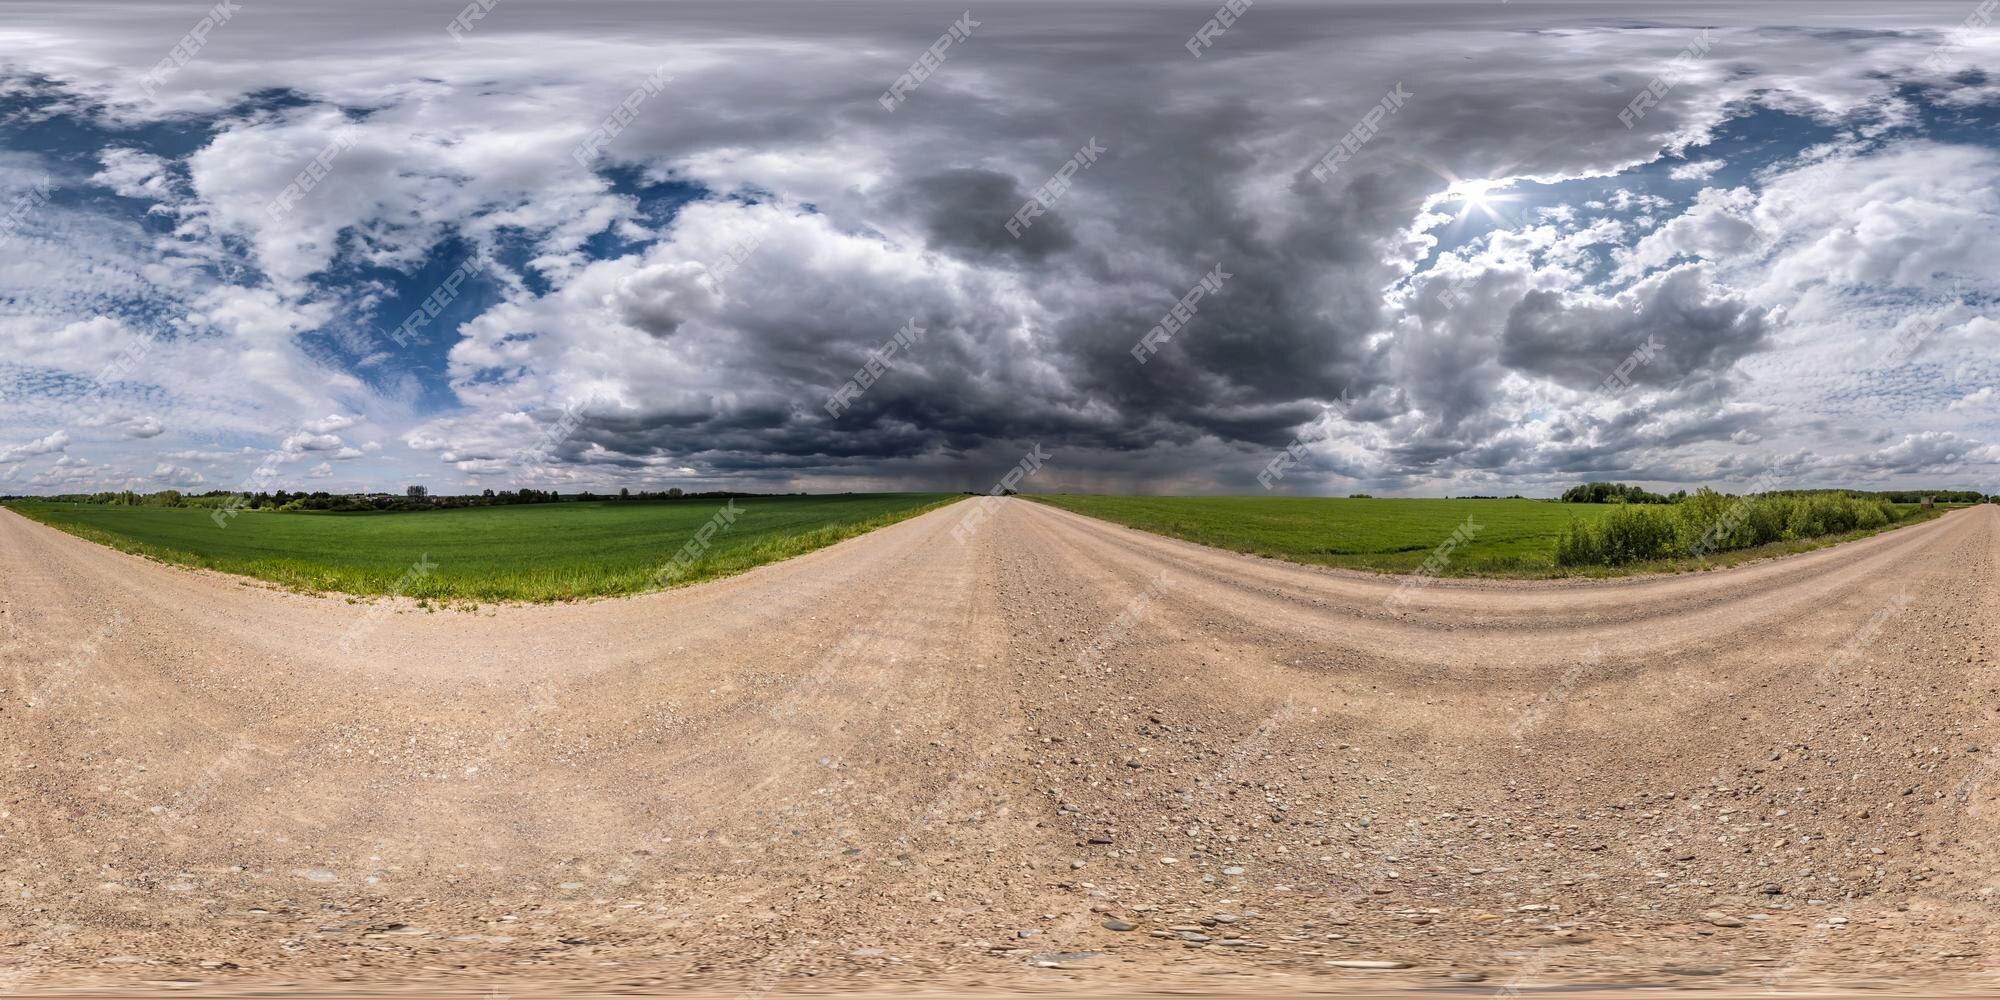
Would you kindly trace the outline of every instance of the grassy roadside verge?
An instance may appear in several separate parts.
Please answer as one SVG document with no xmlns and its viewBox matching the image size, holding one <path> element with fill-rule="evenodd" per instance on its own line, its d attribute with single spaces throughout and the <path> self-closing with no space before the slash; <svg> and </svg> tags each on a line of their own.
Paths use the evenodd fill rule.
<svg viewBox="0 0 2000 1000">
<path fill-rule="evenodd" d="M 1759 546 L 1714 553 L 1704 559 L 1684 558 L 1637 562 L 1616 566 L 1590 566 L 1562 567 L 1548 575 L 1554 577 L 1606 578 L 1650 574 L 1671 574 L 1721 569 L 1757 561 L 1805 553 L 1932 521 L 1956 508 L 1939 507 L 1928 511 L 1917 510 L 1909 512 L 1900 520 L 1882 526 L 1811 538 L 1774 542 Z"/>
<path fill-rule="evenodd" d="M 204 509 L 134 508 L 16 502 L 8 509 L 81 538 L 156 561 L 247 576 L 300 592 L 409 597 L 422 602 L 543 602 L 638 594 L 659 589 L 655 576 L 725 507 L 722 501 L 653 503 L 564 503 L 415 513 L 359 514 L 248 512 L 218 529 Z M 710 543 L 673 580 L 674 586 L 714 579 L 813 551 L 961 500 L 957 494 L 863 494 L 832 497 L 739 497 L 735 521 L 710 533 Z"/>
<path fill-rule="evenodd" d="M 1572 519 L 1602 519 L 1612 506 L 1519 500 L 1427 500 L 1254 497 L 1117 497 L 1055 494 L 1021 495 L 1025 498 L 1120 525 L 1223 549 L 1300 563 L 1394 574 L 1415 572 L 1468 517 L 1481 528 L 1444 559 L 1440 576 L 1538 579 L 1593 578 L 1700 571 L 1808 551 L 1935 519 L 1946 510 L 1910 510 L 1902 520 L 1876 528 L 1715 553 L 1704 560 L 1689 557 L 1609 566 L 1558 566 L 1555 559 L 1555 542 Z"/>
</svg>

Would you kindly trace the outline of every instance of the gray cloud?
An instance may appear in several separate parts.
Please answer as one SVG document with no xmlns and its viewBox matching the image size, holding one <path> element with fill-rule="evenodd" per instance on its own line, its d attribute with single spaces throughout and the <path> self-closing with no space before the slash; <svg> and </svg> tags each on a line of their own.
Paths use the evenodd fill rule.
<svg viewBox="0 0 2000 1000">
<path fill-rule="evenodd" d="M 1637 358 L 1627 377 L 1636 384 L 1670 384 L 1695 374 L 1716 371 L 1764 347 L 1769 332 L 1765 311 L 1751 306 L 1740 296 L 1721 293 L 1708 282 L 1701 266 L 1691 264 L 1643 280 L 1611 300 L 1575 302 L 1552 290 L 1531 290 L 1509 310 L 1502 342 L 1501 362 L 1517 370 L 1542 375 L 1574 388 L 1590 389 L 1599 385 L 1629 358 Z"/>
<path fill-rule="evenodd" d="M 1038 262 L 1076 246 L 1076 239 L 1057 211 L 1036 218 L 1016 236 L 1005 227 L 1028 199 L 1027 189 L 1014 177 L 989 170 L 959 168 L 913 178 L 904 189 L 901 207 L 918 218 L 932 245 L 948 251 L 961 251 L 975 258 L 1013 256 Z"/>
</svg>

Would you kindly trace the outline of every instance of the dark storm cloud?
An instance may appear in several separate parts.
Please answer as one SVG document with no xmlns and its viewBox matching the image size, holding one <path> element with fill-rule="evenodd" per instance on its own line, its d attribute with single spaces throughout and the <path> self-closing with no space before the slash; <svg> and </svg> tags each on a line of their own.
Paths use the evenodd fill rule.
<svg viewBox="0 0 2000 1000">
<path fill-rule="evenodd" d="M 1076 245 L 1076 240 L 1059 213 L 1045 214 L 1034 220 L 1034 224 L 1015 235 L 1006 227 L 1028 198 L 1025 188 L 1014 177 L 988 170 L 962 168 L 916 177 L 906 186 L 907 209 L 921 219 L 934 247 L 960 251 L 974 258 L 1013 255 L 1037 262 Z"/>
<path fill-rule="evenodd" d="M 1577 304 L 1555 290 L 1531 290 L 1508 311 L 1501 361 L 1514 369 L 1544 375 L 1577 389 L 1592 389 L 1633 358 L 1624 378 L 1641 385 L 1668 385 L 1695 374 L 1717 371 L 1762 348 L 1769 331 L 1764 312 L 1738 297 L 1716 294 L 1699 267 L 1684 267 L 1645 282 L 1618 299 Z"/>
</svg>

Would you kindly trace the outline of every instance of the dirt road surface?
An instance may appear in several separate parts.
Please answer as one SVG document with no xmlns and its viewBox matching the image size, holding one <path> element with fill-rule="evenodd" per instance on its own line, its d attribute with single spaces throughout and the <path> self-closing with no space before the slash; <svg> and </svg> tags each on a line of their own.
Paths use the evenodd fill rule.
<svg viewBox="0 0 2000 1000">
<path fill-rule="evenodd" d="M 1392 609 L 1397 580 L 1314 569 L 1205 549 L 1015 499 L 977 499 L 734 578 L 642 598 L 445 612 L 300 594 L 145 562 L 0 511 L 0 983 L 21 992 L 99 987 L 390 995 L 891 990 L 923 984 L 994 991 L 1520 991 L 1578 982 L 1814 996 L 1821 987 L 1992 990 L 2000 961 L 2000 678 L 2000 507 L 1979 507 L 1833 549 L 1711 573 L 1583 584 L 1438 582 Z M 952 531 L 977 503 L 993 510 L 961 543 Z"/>
</svg>

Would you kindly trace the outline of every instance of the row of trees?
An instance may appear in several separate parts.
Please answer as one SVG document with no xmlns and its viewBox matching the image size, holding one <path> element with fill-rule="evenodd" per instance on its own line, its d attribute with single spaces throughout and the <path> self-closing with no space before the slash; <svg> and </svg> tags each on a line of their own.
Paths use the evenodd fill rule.
<svg viewBox="0 0 2000 1000">
<path fill-rule="evenodd" d="M 121 506 L 223 508 L 287 511 L 413 511 L 568 502 L 627 502 L 741 498 L 756 494 L 725 491 L 688 493 L 677 487 L 659 492 L 624 489 L 615 495 L 584 492 L 564 495 L 555 491 L 524 488 L 514 491 L 486 489 L 478 494 L 434 496 L 423 486 L 408 486 L 401 495 L 386 493 L 350 494 L 278 490 L 241 493 L 219 490 L 189 495 L 173 489 L 146 494 L 123 491 L 13 498 Z"/>
<path fill-rule="evenodd" d="M 184 505 L 185 497 L 179 490 L 166 490 L 150 494 L 142 494 L 127 490 L 86 494 L 72 494 L 48 497 L 46 499 L 77 503 L 87 503 L 120 506 L 178 507 Z"/>
<path fill-rule="evenodd" d="M 1683 490 L 1664 495 L 1647 491 L 1639 487 L 1616 482 L 1590 482 L 1569 489 L 1560 496 L 1560 502 L 1571 503 L 1626 503 L 1655 504 L 1678 503 L 1689 495 Z"/>
<path fill-rule="evenodd" d="M 1941 503 L 1977 504 L 1993 499 L 1975 491 L 1953 490 L 1925 490 L 1919 491 L 1893 490 L 1891 491 L 1855 491 L 1858 495 L 1887 500 L 1893 503 L 1908 504 L 1919 503 L 1929 500 Z"/>
<path fill-rule="evenodd" d="M 1559 498 L 1560 502 L 1581 503 L 1679 504 L 1689 497 L 1688 491 L 1681 490 L 1668 494 L 1653 493 L 1636 486 L 1613 482 L 1588 482 L 1565 491 Z M 1975 504 L 1985 502 L 1990 498 L 1976 490 L 1899 490 L 1877 491 L 1845 490 L 1807 490 L 1803 491 L 1773 491 L 1770 495 L 1810 495 L 1822 493 L 1880 500 L 1902 504 L 1914 504 L 1926 502 Z"/>
<path fill-rule="evenodd" d="M 598 494 L 587 491 L 565 495 L 552 490 L 524 488 L 515 491 L 486 489 L 476 495 L 432 496 L 423 486 L 408 486 L 401 497 L 388 494 L 329 495 L 322 493 L 299 495 L 286 502 L 283 490 L 273 494 L 270 505 L 279 510 L 322 510 L 343 511 L 370 510 L 391 511 L 430 510 L 571 502 L 591 502 L 736 497 L 750 494 L 717 492 L 689 494 L 678 488 L 655 493 L 621 490 L 618 495 Z M 252 506 L 264 506 L 253 496 Z"/>
</svg>

